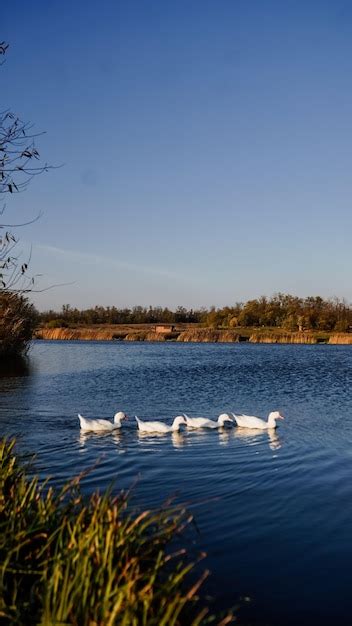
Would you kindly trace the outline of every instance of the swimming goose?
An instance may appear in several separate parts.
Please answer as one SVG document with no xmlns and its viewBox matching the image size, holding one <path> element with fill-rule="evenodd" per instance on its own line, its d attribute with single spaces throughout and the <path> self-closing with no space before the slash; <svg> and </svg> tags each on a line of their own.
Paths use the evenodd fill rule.
<svg viewBox="0 0 352 626">
<path fill-rule="evenodd" d="M 192 418 L 184 414 L 186 421 L 187 427 L 195 429 L 198 428 L 210 428 L 214 429 L 216 428 L 223 427 L 226 421 L 233 423 L 233 419 L 227 414 L 222 414 L 219 416 L 217 421 L 202 417 L 196 417 Z"/>
<path fill-rule="evenodd" d="M 147 433 L 164 433 L 175 432 L 179 430 L 181 424 L 186 424 L 185 416 L 176 416 L 171 426 L 159 421 L 144 421 L 140 420 L 136 415 L 135 417 L 137 423 L 139 431 Z"/>
<path fill-rule="evenodd" d="M 263 430 L 268 429 L 273 429 L 277 427 L 276 420 L 279 419 L 284 419 L 277 410 L 269 414 L 267 422 L 264 420 L 255 416 L 241 415 L 232 414 L 237 424 L 237 426 L 246 428 L 255 429 L 259 429 Z"/>
<path fill-rule="evenodd" d="M 89 419 L 85 418 L 78 413 L 78 416 L 80 423 L 81 430 L 87 431 L 100 432 L 106 432 L 121 428 L 121 421 L 128 417 L 122 412 L 117 412 L 114 417 L 114 422 L 104 419 Z"/>
</svg>

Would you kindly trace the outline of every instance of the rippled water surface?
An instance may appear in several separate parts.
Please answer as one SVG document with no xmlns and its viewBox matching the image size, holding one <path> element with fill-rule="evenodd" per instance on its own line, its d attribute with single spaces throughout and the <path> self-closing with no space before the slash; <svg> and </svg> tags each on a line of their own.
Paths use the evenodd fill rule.
<svg viewBox="0 0 352 626">
<path fill-rule="evenodd" d="M 136 481 L 133 498 L 140 506 L 160 504 L 168 495 L 176 494 L 180 500 L 190 502 L 195 514 L 199 530 L 197 545 L 208 552 L 206 564 L 213 572 L 209 586 L 220 607 L 233 605 L 241 595 L 252 598 L 249 613 L 254 622 L 274 624 L 352 624 L 351 598 L 352 532 L 352 346 L 279 346 L 275 345 L 40 342 L 33 346 L 30 357 L 31 365 L 28 375 L 0 379 L 0 434 L 14 434 L 20 438 L 22 449 L 37 453 L 37 468 L 44 475 L 50 474 L 58 484 L 100 460 L 96 469 L 85 478 L 84 489 L 105 488 L 114 478 L 118 487 L 129 487 Z M 139 436 L 133 419 L 128 421 L 118 434 L 80 436 L 77 412 L 89 417 L 111 417 L 118 410 L 147 419 L 170 420 L 180 412 L 216 418 L 219 413 L 233 411 L 265 416 L 276 408 L 286 417 L 274 434 L 246 432 L 235 428 L 206 432 L 200 431 L 153 437 Z"/>
</svg>

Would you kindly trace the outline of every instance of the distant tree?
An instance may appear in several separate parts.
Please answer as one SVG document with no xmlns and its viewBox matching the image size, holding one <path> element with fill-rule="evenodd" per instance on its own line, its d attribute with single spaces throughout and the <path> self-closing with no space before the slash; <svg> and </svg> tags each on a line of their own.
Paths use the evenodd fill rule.
<svg viewBox="0 0 352 626">
<path fill-rule="evenodd" d="M 187 322 L 187 316 L 188 318 L 187 311 L 184 306 L 178 306 L 175 312 L 175 322 L 178 323 L 182 323 Z"/>
<path fill-rule="evenodd" d="M 260 312 L 261 314 L 260 308 L 257 300 L 250 300 L 245 304 L 238 317 L 239 325 L 242 326 L 259 326 L 261 318 Z"/>
<path fill-rule="evenodd" d="M 289 331 L 318 330 L 330 330 L 348 331 L 352 329 L 352 308 L 343 300 L 336 299 L 326 300 L 319 297 L 309 297 L 304 299 L 289 295 L 278 293 L 269 298 L 264 296 L 244 303 L 237 303 L 232 307 L 215 308 L 195 310 L 179 306 L 175 311 L 165 308 L 136 306 L 131 309 L 99 306 L 81 311 L 68 305 L 63 305 L 61 312 L 49 311 L 40 314 L 41 321 L 45 323 L 54 320 L 60 320 L 64 319 L 67 324 L 94 324 L 109 323 L 118 324 L 185 323 L 200 323 L 204 326 L 215 328 L 233 328 L 238 326 L 283 328 Z"/>
</svg>

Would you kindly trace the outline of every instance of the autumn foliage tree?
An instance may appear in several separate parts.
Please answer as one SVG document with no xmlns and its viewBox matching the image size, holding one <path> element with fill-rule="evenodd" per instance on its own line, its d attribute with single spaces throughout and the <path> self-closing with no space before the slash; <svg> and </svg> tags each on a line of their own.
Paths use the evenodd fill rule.
<svg viewBox="0 0 352 626">
<path fill-rule="evenodd" d="M 269 297 L 262 297 L 222 308 L 198 309 L 187 309 L 180 306 L 173 310 L 168 308 L 136 306 L 132 308 L 118 308 L 114 306 L 96 306 L 90 309 L 80 310 L 64 304 L 61 311 L 47 311 L 40 314 L 41 322 L 52 327 L 60 326 L 64 327 L 80 324 L 88 325 L 101 324 L 150 324 L 169 323 L 173 324 L 196 323 L 206 327 L 221 329 L 248 327 L 253 328 L 280 328 L 290 331 L 302 331 L 306 330 L 348 332 L 352 329 L 352 307 L 343 300 L 336 298 L 324 299 L 319 296 L 301 298 L 288 294 L 279 293 Z"/>
</svg>

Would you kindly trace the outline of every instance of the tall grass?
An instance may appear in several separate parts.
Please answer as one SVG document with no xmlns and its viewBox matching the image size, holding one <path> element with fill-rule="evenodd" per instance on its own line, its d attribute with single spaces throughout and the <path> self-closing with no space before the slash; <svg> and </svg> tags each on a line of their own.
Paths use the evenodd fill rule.
<svg viewBox="0 0 352 626">
<path fill-rule="evenodd" d="M 29 303 L 28 299 L 23 296 L 13 292 L 9 292 L 0 287 L 0 362 L 8 363 L 9 358 L 22 356 L 26 354 L 35 328 L 38 322 L 37 315 L 33 305 Z"/>
<path fill-rule="evenodd" d="M 190 562 L 185 551 L 180 545 L 184 530 L 192 520 L 185 510 L 170 505 L 157 511 L 146 510 L 138 514 L 130 513 L 128 499 L 123 493 L 116 497 L 109 491 L 101 495 L 97 491 L 88 498 L 81 494 L 79 477 L 56 491 L 46 483 L 42 484 L 37 477 L 29 477 L 27 466 L 17 458 L 14 447 L 16 442 L 3 440 L 0 444 L 0 623 L 19 625 L 38 624 L 42 625 L 109 626 L 117 624 L 123 626 L 196 626 L 210 622 L 225 625 L 233 622 L 230 614 L 221 619 L 211 615 L 198 592 L 208 572 L 195 576 L 194 563 Z"/>
</svg>

